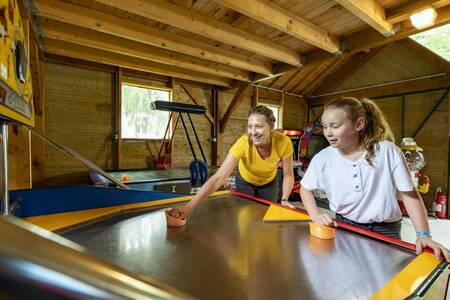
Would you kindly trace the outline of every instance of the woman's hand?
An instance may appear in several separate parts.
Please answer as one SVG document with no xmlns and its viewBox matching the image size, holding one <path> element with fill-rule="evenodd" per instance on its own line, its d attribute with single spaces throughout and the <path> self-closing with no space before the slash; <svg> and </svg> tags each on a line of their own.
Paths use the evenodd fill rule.
<svg viewBox="0 0 450 300">
<path fill-rule="evenodd" d="M 171 216 L 178 219 L 186 218 L 189 216 L 193 209 L 193 207 L 189 205 L 185 205 L 183 206 L 179 206 L 171 208 L 168 213 Z"/>
<path fill-rule="evenodd" d="M 427 236 L 421 236 L 417 238 L 416 243 L 416 254 L 420 254 L 426 246 L 432 249 L 436 258 L 439 260 L 443 258 L 444 259 L 448 262 L 450 262 L 450 252 L 447 248 L 440 244 L 432 240 L 432 238 Z"/>
<path fill-rule="evenodd" d="M 288 200 L 281 200 L 280 204 L 283 206 L 293 209 L 297 208 L 296 207 L 290 203 L 289 202 Z"/>
<path fill-rule="evenodd" d="M 315 223 L 317 223 L 323 225 L 330 226 L 334 226 L 335 224 L 334 220 L 327 214 L 317 214 L 319 215 L 311 216 L 311 220 Z"/>
</svg>

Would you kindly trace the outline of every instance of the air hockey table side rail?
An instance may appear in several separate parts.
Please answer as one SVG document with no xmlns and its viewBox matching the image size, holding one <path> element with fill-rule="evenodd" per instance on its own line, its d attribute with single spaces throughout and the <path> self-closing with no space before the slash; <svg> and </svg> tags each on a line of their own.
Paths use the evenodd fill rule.
<svg viewBox="0 0 450 300">
<path fill-rule="evenodd" d="M 42 189 L 18 193 L 16 198 L 21 204 L 17 216 L 40 226 L 49 220 L 53 219 L 53 225 L 46 228 L 50 230 L 58 230 L 62 228 L 70 228 L 94 220 L 103 219 L 110 216 L 132 211 L 170 205 L 189 200 L 189 196 L 137 191 L 128 191 L 113 189 L 105 189 L 89 187 L 70 187 L 57 189 Z M 374 299 L 386 299 L 386 295 L 400 286 L 410 286 L 402 291 L 408 290 L 410 296 L 428 291 L 429 287 L 436 286 L 438 281 L 445 281 L 444 277 L 448 275 L 448 264 L 433 261 L 432 256 L 424 254 L 418 257 L 372 298 Z M 368 234 L 372 238 L 376 238 L 412 250 L 415 245 L 398 243 L 398 241 L 391 241 L 372 235 L 357 228 L 346 227 L 345 224 L 341 224 L 341 228 L 358 232 L 360 234 Z M 242 196 L 266 204 L 274 204 L 262 199 L 255 198 L 235 192 L 231 192 L 235 195 Z M 68 225 L 55 224 L 54 220 L 62 220 L 72 219 L 72 223 Z M 418 276 L 421 280 L 421 291 L 411 293 L 418 284 Z M 414 280 L 408 279 L 409 283 L 405 283 L 403 278 L 410 277 L 409 273 L 415 273 Z M 80 214 L 87 214 L 83 219 Z M 66 218 L 71 214 L 73 218 Z"/>
</svg>

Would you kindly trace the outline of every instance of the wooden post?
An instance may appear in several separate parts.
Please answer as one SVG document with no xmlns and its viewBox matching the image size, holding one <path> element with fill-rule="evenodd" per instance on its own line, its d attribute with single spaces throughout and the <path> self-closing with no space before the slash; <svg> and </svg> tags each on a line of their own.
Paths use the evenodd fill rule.
<svg viewBox="0 0 450 300">
<path fill-rule="evenodd" d="M 115 74 L 115 78 L 116 102 L 116 108 L 115 112 L 116 116 L 115 121 L 116 119 L 114 139 L 116 141 L 115 162 L 115 168 L 119 170 L 121 169 L 121 150 L 122 144 L 121 129 L 122 97 L 122 71 L 121 67 L 117 67 Z"/>
<path fill-rule="evenodd" d="M 278 123 L 280 128 L 283 129 L 284 110 L 285 98 L 285 91 L 281 92 L 281 104 L 279 112 L 279 119 L 280 119 Z"/>
<path fill-rule="evenodd" d="M 223 136 L 220 130 L 220 121 L 222 117 L 223 111 L 223 95 L 218 88 L 213 88 L 213 115 L 214 121 L 213 132 L 213 136 L 214 140 L 212 144 L 212 156 L 211 165 L 218 165 L 222 163 L 223 159 Z"/>
<path fill-rule="evenodd" d="M 255 86 L 254 89 L 254 94 L 252 98 L 252 107 L 254 107 L 258 105 L 259 97 L 259 90 L 257 86 Z"/>
</svg>

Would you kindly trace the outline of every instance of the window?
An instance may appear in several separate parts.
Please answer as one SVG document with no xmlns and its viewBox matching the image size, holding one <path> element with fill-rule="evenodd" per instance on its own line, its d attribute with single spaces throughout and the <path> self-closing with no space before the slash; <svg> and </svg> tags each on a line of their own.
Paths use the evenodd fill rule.
<svg viewBox="0 0 450 300">
<path fill-rule="evenodd" d="M 450 61 L 450 24 L 442 26 L 416 34 L 411 36 L 411 38 L 425 47 L 439 55 L 448 61 Z"/>
<path fill-rule="evenodd" d="M 157 100 L 164 101 L 170 101 L 171 95 L 169 90 L 150 88 L 126 84 L 122 84 L 121 133 L 121 137 L 125 139 L 162 139 L 169 120 L 169 112 L 152 110 L 150 106 L 152 102 Z"/>
<path fill-rule="evenodd" d="M 260 104 L 265 106 L 269 108 L 273 112 L 275 119 L 274 129 L 278 129 L 282 127 L 281 123 L 280 114 L 280 108 L 279 106 L 267 104 L 259 103 Z"/>
</svg>

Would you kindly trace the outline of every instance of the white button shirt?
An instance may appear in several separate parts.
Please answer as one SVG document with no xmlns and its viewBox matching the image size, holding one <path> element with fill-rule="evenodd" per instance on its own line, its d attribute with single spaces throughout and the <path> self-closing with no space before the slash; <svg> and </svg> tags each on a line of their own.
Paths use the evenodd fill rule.
<svg viewBox="0 0 450 300">
<path fill-rule="evenodd" d="M 413 191 L 414 187 L 402 152 L 396 145 L 388 141 L 380 141 L 378 150 L 372 158 L 372 166 L 367 162 L 364 155 L 357 160 L 352 161 L 342 156 L 338 150 L 330 146 L 322 150 L 313 157 L 301 182 L 302 187 L 310 191 L 321 188 L 325 189 L 332 210 L 348 219 L 358 223 L 393 222 L 401 219 L 401 213 L 395 191 Z"/>
</svg>

